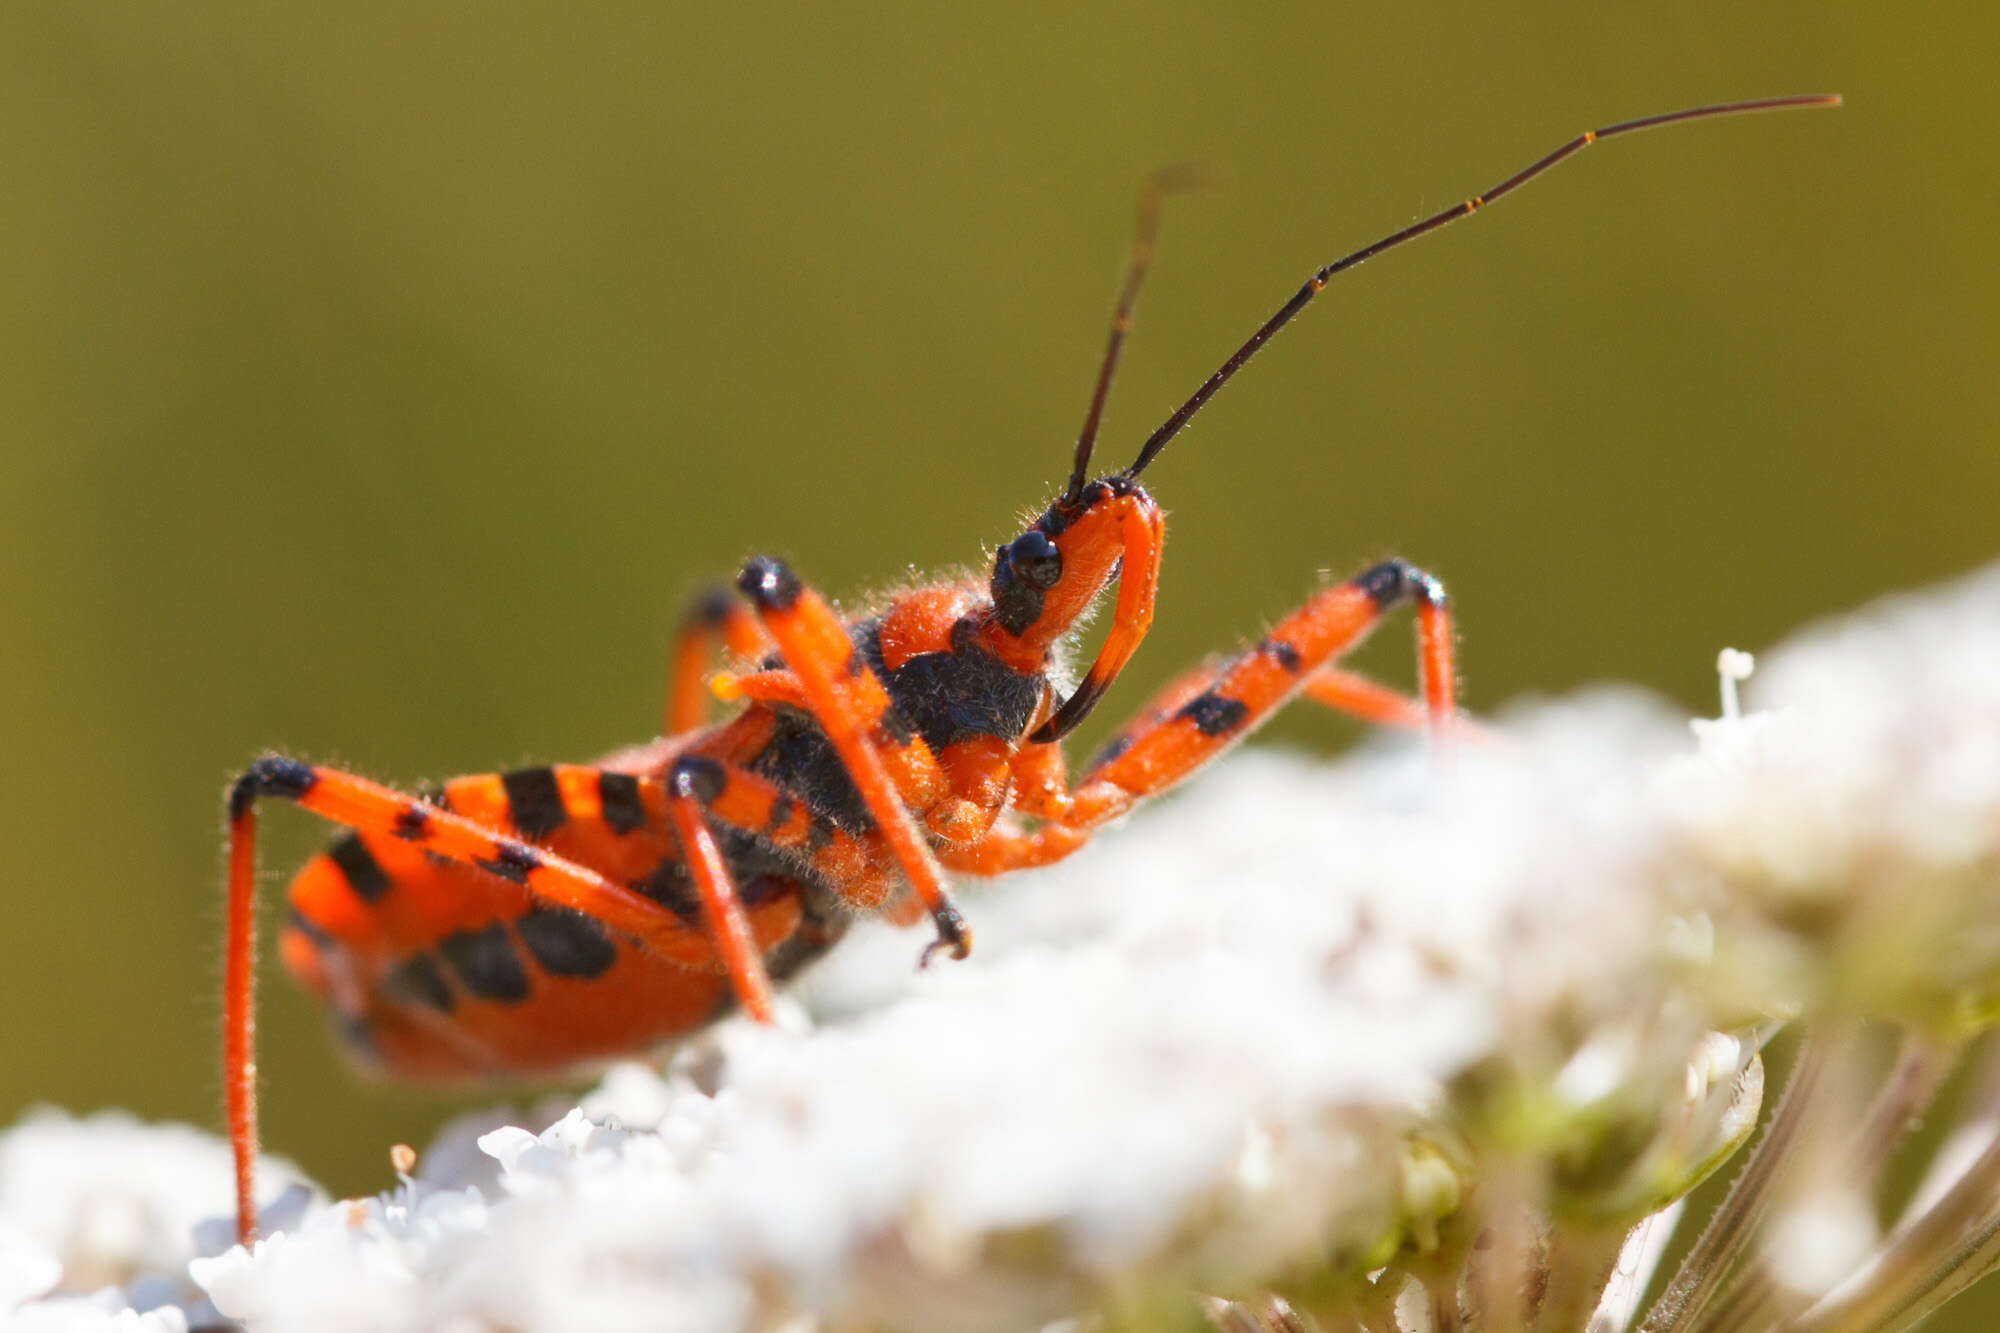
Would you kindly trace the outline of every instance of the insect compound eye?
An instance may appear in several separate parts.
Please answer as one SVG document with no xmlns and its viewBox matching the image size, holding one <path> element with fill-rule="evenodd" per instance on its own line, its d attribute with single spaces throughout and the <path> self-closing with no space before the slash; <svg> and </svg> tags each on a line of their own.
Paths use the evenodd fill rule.
<svg viewBox="0 0 2000 1333">
<path fill-rule="evenodd" d="M 1011 542 L 1004 552 L 1008 569 L 1023 583 L 1039 591 L 1046 591 L 1059 581 L 1062 571 L 1062 558 L 1054 542 L 1040 530 L 1031 530 Z"/>
</svg>

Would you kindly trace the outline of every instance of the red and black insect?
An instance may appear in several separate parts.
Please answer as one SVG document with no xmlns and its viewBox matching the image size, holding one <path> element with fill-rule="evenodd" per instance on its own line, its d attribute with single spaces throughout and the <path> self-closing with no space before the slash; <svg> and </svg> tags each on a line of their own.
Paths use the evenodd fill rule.
<svg viewBox="0 0 2000 1333">
<path fill-rule="evenodd" d="M 938 936 L 924 951 L 966 956 L 972 938 L 947 889 L 946 872 L 988 876 L 1061 859 L 1134 804 L 1179 782 L 1299 695 L 1379 723 L 1442 729 L 1454 716 L 1453 637 L 1441 583 L 1399 559 L 1321 589 L 1247 651 L 1184 675 L 1146 705 L 1072 781 L 1059 743 L 1099 702 L 1147 633 L 1163 548 L 1163 515 L 1138 478 L 1191 417 L 1339 272 L 1479 209 L 1597 140 L 1665 124 L 1742 112 L 1836 105 L 1834 96 L 1801 96 L 1701 107 L 1613 125 L 1578 136 L 1491 189 L 1322 267 L 1145 441 L 1129 466 L 1090 478 L 1097 426 L 1152 250 L 1160 196 L 1186 182 L 1163 172 L 1141 194 L 1133 253 L 1066 486 L 1035 522 L 995 552 L 990 577 L 922 587 L 845 621 L 781 561 L 760 556 L 743 567 L 735 591 L 701 597 L 680 633 L 662 738 L 591 763 L 458 778 L 424 797 L 406 796 L 350 774 L 271 755 L 258 759 L 229 791 L 224 1068 L 241 1237 L 254 1234 L 252 1171 L 257 1146 L 252 1029 L 255 803 L 280 796 L 349 829 L 294 879 L 280 949 L 288 969 L 329 1006 L 354 1049 L 389 1073 L 422 1077 L 542 1071 L 647 1048 L 692 1032 L 734 1007 L 768 1022 L 773 988 L 832 947 L 857 911 L 933 922 Z M 1415 605 L 1423 698 L 1409 698 L 1334 667 L 1393 607 Z M 1058 647 L 1115 579 L 1114 620 L 1092 664 L 1066 695 L 1053 678 Z M 743 705 L 729 721 L 705 726 L 709 691 Z M 704 679 L 720 648 L 748 669 Z"/>
</svg>

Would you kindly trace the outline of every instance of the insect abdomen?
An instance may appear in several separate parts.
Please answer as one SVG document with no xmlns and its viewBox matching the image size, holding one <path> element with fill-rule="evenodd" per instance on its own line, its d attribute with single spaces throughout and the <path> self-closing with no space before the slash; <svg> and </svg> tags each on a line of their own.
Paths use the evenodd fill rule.
<svg viewBox="0 0 2000 1333">
<path fill-rule="evenodd" d="M 483 871 L 434 858 L 414 842 L 390 836 L 346 834 L 305 865 L 291 886 L 292 919 L 279 940 L 284 961 L 306 987 L 327 1002 L 341 1031 L 364 1062 L 402 1076 L 437 1077 L 550 1071 L 651 1047 L 703 1027 L 735 1003 L 724 972 L 662 960 L 579 912 L 535 900 L 524 887 Z M 657 899 L 678 915 L 699 913 L 683 882 L 678 846 L 646 807 L 635 775 L 583 766 L 563 766 L 455 779 L 436 800 L 456 812 L 523 838 Z M 774 976 L 794 972 L 835 942 L 846 923 L 770 849 L 741 848 L 733 860 L 752 930 Z"/>
</svg>

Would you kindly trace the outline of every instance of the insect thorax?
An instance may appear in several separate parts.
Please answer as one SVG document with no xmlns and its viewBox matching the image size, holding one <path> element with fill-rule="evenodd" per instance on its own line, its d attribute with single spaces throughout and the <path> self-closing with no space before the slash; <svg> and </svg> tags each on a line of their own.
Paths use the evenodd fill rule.
<svg viewBox="0 0 2000 1333">
<path fill-rule="evenodd" d="M 955 625 L 948 650 L 913 655 L 892 670 L 885 665 L 881 651 L 879 618 L 855 622 L 850 631 L 859 652 L 882 681 L 894 707 L 886 725 L 904 728 L 922 738 L 935 755 L 957 742 L 992 736 L 1014 744 L 1025 734 L 1048 685 L 1046 676 L 1015 673 L 984 647 L 968 618 Z M 860 795 L 821 728 L 801 711 L 780 707 L 776 731 L 748 767 L 786 789 L 813 811 L 852 833 L 865 834 L 873 828 Z"/>
</svg>

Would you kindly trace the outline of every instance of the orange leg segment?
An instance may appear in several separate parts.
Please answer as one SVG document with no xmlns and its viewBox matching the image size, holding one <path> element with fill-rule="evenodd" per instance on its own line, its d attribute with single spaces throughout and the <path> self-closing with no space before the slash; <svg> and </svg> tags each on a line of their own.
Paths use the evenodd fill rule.
<svg viewBox="0 0 2000 1333">
<path fill-rule="evenodd" d="M 775 1018 L 772 986 L 746 914 L 737 897 L 729 870 L 705 817 L 703 806 L 721 795 L 725 776 L 717 762 L 688 756 L 676 762 L 668 778 L 668 813 L 681 845 L 683 857 L 698 888 L 708 932 L 729 975 L 742 1008 L 757 1022 L 770 1024 Z"/>
<path fill-rule="evenodd" d="M 759 556 L 746 564 L 738 583 L 799 684 L 809 709 L 835 749 L 875 823 L 880 836 L 936 926 L 939 939 L 925 949 L 925 958 L 945 947 L 960 959 L 970 951 L 970 933 L 947 891 L 941 866 L 910 815 L 911 805 L 928 809 L 948 796 L 948 780 L 928 746 L 895 711 L 884 686 L 851 642 L 844 626 L 824 600 L 803 584 L 778 560 Z"/>
<path fill-rule="evenodd" d="M 1428 727 L 1430 716 L 1425 700 L 1402 694 L 1365 677 L 1339 668 L 1327 667 L 1308 679 L 1303 694 L 1317 704 L 1378 726 L 1418 730 Z M 1450 740 L 1467 742 L 1489 750 L 1505 750 L 1507 742 L 1500 734 L 1461 712 L 1450 721 Z"/>
</svg>

